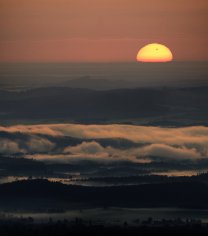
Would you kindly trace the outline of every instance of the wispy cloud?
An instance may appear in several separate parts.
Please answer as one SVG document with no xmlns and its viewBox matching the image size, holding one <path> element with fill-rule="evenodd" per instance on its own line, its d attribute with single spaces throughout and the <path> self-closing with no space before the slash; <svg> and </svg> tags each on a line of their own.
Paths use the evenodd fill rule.
<svg viewBox="0 0 208 236">
<path fill-rule="evenodd" d="M 19 152 L 23 151 L 19 148 L 19 147 L 18 143 L 14 141 L 12 141 L 8 139 L 4 139 L 0 138 L 0 153 L 3 154 L 13 154 Z"/>
<path fill-rule="evenodd" d="M 39 153 L 44 153 L 52 151 L 52 150 L 55 146 L 55 144 L 45 138 L 35 137 L 32 138 L 27 142 L 26 143 L 27 150 L 30 152 L 38 153 L 41 152 Z"/>
</svg>

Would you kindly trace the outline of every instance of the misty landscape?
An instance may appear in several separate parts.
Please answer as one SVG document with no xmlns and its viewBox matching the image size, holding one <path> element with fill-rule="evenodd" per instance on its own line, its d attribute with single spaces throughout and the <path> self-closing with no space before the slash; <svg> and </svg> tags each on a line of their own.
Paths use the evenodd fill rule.
<svg viewBox="0 0 208 236">
<path fill-rule="evenodd" d="M 50 217 L 60 221 L 67 219 L 72 221 L 76 218 L 85 221 L 77 224 L 85 225 L 86 220 L 96 223 L 122 225 L 124 221 L 134 227 L 136 218 L 141 218 L 136 227 L 140 227 L 150 217 L 154 218 L 159 221 L 165 218 L 171 220 L 170 225 L 177 219 L 184 220 L 191 219 L 204 224 L 208 223 L 208 130 L 207 126 L 208 106 L 208 97 L 207 70 L 200 71 L 207 66 L 201 63 L 183 63 L 177 71 L 178 63 L 166 65 L 153 65 L 153 70 L 158 71 L 157 86 L 149 85 L 145 81 L 151 81 L 155 75 L 149 74 L 147 79 L 137 74 L 137 84 L 134 77 L 125 79 L 125 74 L 118 72 L 118 64 L 98 66 L 89 64 L 79 64 L 83 71 L 78 69 L 78 65 L 64 64 L 65 70 L 60 73 L 61 64 L 57 65 L 57 75 L 50 81 L 50 73 L 55 70 L 53 65 L 24 65 L 28 70 L 22 70 L 23 64 L 1 66 L 0 117 L 0 197 L 1 221 L 6 223 L 7 218 L 14 223 L 21 217 L 26 218 L 31 217 L 36 224 L 46 222 Z M 186 82 L 189 74 L 186 68 L 195 66 L 197 79 L 191 78 L 191 84 Z M 171 75 L 168 81 L 164 81 L 165 74 L 160 71 L 164 68 L 168 71 L 173 70 L 178 72 Z M 122 70 L 126 72 L 135 65 L 123 64 Z M 48 73 L 42 84 L 36 81 Z M 186 75 L 181 74 L 181 79 L 176 80 L 181 72 L 186 70 Z M 35 73 L 37 67 L 39 72 L 43 71 L 41 75 Z M 144 74 L 145 67 L 140 66 L 142 73 Z M 119 215 L 119 211 L 123 213 L 123 219 Z M 30 223 L 25 222 L 25 228 Z M 154 225 L 151 220 L 148 225 Z M 97 70 L 97 74 L 90 77 Z M 187 226 L 185 222 L 180 224 Z M 101 215 L 98 220 L 97 214 Z M 72 79 L 67 80 L 67 76 Z M 14 70 L 15 74 L 10 73 Z"/>
<path fill-rule="evenodd" d="M 202 0 L 62 0 L 0 0 L 0 236 L 88 236 L 120 235 L 125 236 L 203 236 L 208 235 L 208 46 L 208 1 Z"/>
</svg>

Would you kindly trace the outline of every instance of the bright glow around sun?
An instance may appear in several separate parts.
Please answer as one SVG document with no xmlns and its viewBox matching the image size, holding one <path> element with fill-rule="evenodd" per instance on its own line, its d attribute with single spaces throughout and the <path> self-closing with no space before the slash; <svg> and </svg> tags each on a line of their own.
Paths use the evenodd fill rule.
<svg viewBox="0 0 208 236">
<path fill-rule="evenodd" d="M 142 62 L 168 62 L 173 60 L 173 56 L 172 53 L 169 48 L 164 45 L 156 43 L 152 43 L 145 46 L 140 49 L 137 55 L 137 61 Z"/>
</svg>

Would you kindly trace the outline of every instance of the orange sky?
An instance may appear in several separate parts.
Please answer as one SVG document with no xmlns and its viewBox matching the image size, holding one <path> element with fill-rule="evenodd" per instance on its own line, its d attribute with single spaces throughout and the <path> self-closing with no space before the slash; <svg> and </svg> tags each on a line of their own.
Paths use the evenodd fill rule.
<svg viewBox="0 0 208 236">
<path fill-rule="evenodd" d="M 208 60 L 208 1 L 206 0 L 0 0 L 0 61 L 61 61 L 86 62 L 135 61 L 137 51 L 143 46 L 148 43 L 156 42 L 165 44 L 171 49 L 176 60 Z"/>
</svg>

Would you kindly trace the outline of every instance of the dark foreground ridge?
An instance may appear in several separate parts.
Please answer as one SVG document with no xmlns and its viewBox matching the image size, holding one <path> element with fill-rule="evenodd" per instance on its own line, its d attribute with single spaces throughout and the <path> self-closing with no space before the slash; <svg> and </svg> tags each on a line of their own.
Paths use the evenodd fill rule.
<svg viewBox="0 0 208 236">
<path fill-rule="evenodd" d="M 75 208 L 79 209 L 81 207 L 109 207 L 113 206 L 118 207 L 170 207 L 197 208 L 201 208 L 205 209 L 208 208 L 208 188 L 207 184 L 199 182 L 184 182 L 148 184 L 129 186 L 97 187 L 89 187 L 65 185 L 60 183 L 43 180 L 37 179 L 39 180 L 29 180 L 19 181 L 8 184 L 4 184 L 0 185 L 0 208 L 5 210 L 20 209 L 28 210 L 27 209 L 36 211 L 39 210 L 44 210 L 53 208 L 57 208 L 65 210 Z"/>
<path fill-rule="evenodd" d="M 134 226 L 129 226 L 127 221 L 122 224 L 124 225 L 110 225 L 106 226 L 101 224 L 95 224 L 91 221 L 85 222 L 81 219 L 76 219 L 71 222 L 67 220 L 54 222 L 50 220 L 46 223 L 42 223 L 34 224 L 32 218 L 25 219 L 21 219 L 12 221 L 2 220 L 0 222 L 0 236 L 11 236 L 15 235 L 28 236 L 28 235 L 33 236 L 55 236 L 78 235 L 88 235 L 92 236 L 113 235 L 121 235 L 129 236 L 131 235 L 154 236 L 158 235 L 163 236 L 184 235 L 182 236 L 191 235 L 208 235 L 208 224 L 203 224 L 199 221 L 182 221 L 181 219 L 173 220 L 169 220 L 155 221 L 150 218 L 147 221 L 139 222 Z"/>
</svg>

